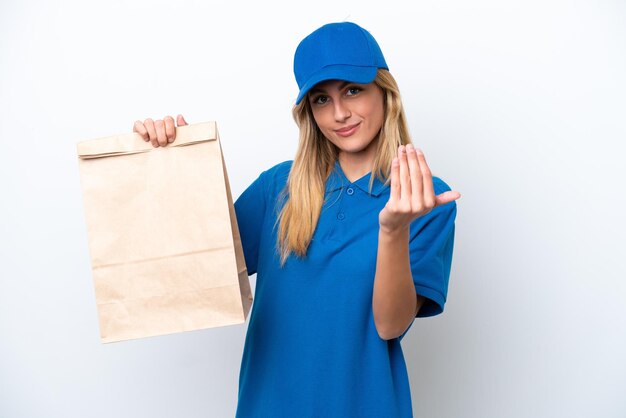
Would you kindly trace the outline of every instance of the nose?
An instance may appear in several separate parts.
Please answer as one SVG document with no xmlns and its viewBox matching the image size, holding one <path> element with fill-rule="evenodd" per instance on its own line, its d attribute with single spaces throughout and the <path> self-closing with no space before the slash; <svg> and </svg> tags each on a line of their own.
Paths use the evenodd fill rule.
<svg viewBox="0 0 626 418">
<path fill-rule="evenodd" d="M 340 100 L 335 100 L 333 101 L 334 105 L 334 117 L 336 121 L 341 122 L 345 121 L 347 119 L 351 116 L 351 113 L 348 106 L 341 100 L 339 99 Z"/>
</svg>

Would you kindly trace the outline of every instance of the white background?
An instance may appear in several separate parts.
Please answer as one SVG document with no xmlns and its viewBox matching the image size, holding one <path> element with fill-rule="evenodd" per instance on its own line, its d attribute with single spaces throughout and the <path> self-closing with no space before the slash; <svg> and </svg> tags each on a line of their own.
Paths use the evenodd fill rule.
<svg viewBox="0 0 626 418">
<path fill-rule="evenodd" d="M 237 383 L 246 327 L 242 325 L 101 345 L 79 185 L 76 142 L 130 131 L 134 120 L 183 113 L 190 123 L 217 120 L 235 198 L 263 170 L 294 155 L 298 133 L 290 113 L 297 91 L 292 72 L 293 53 L 300 39 L 325 22 L 350 20 L 361 24 L 376 37 L 401 88 L 414 142 L 424 150 L 433 171 L 460 193 L 454 258 L 446 312 L 438 317 L 417 320 L 403 342 L 411 383 L 416 417 L 443 418 L 623 418 L 626 414 L 626 294 L 624 197 L 626 122 L 626 3 L 617 0 L 557 1 L 318 1 L 314 2 L 160 1 L 1 1 L 0 17 L 0 418 L 42 417 L 233 417 L 236 405 Z"/>
</svg>

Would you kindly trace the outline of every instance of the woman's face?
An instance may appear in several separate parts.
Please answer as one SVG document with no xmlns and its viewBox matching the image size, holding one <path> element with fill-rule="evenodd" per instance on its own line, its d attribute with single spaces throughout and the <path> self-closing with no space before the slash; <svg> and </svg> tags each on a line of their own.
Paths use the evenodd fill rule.
<svg viewBox="0 0 626 418">
<path fill-rule="evenodd" d="M 318 84 L 311 89 L 308 96 L 314 118 L 323 135 L 331 142 L 338 147 L 340 153 L 359 154 L 372 154 L 376 150 L 375 144 L 384 119 L 384 102 L 382 89 L 374 83 L 360 84 L 337 80 L 330 80 Z"/>
</svg>

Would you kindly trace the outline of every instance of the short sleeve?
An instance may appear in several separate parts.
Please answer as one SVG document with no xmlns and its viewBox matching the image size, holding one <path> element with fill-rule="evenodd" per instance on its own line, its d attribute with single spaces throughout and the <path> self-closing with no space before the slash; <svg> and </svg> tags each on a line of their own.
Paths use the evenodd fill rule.
<svg viewBox="0 0 626 418">
<path fill-rule="evenodd" d="M 258 264 L 259 249 L 264 218 L 265 218 L 267 193 L 264 180 L 265 171 L 238 197 L 234 204 L 247 270 L 249 275 L 256 273 Z"/>
<path fill-rule="evenodd" d="M 428 214 L 416 220 L 411 226 L 411 236 L 409 246 L 412 276 L 417 294 L 426 297 L 425 301 L 416 317 L 427 317 L 437 315 L 443 312 L 447 294 L 453 253 L 456 215 L 457 209 L 455 201 L 443 205 L 435 208 Z M 450 190 L 450 187 L 439 178 L 433 177 L 434 190 L 437 195 Z"/>
</svg>

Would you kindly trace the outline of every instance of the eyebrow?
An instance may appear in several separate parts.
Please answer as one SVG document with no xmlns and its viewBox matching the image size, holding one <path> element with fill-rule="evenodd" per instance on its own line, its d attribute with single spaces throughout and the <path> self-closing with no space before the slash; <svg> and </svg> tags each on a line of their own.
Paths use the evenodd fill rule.
<svg viewBox="0 0 626 418">
<path fill-rule="evenodd" d="M 321 93 L 325 93 L 326 91 L 326 90 L 318 88 L 313 88 L 310 90 L 310 94 Z M 337 90 L 341 90 L 347 86 L 348 85 L 353 83 L 345 80 L 344 82 L 340 84 L 337 88 Z"/>
</svg>

